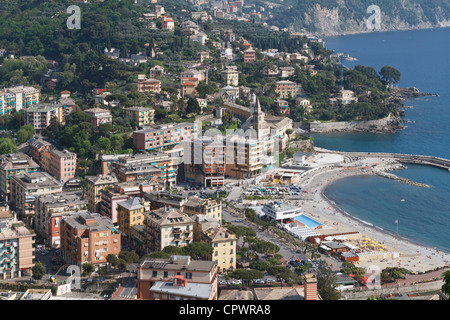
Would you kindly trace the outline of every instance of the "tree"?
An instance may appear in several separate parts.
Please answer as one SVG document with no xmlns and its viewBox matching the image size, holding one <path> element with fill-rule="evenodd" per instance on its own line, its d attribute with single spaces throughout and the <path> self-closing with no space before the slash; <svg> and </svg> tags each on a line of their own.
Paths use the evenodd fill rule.
<svg viewBox="0 0 450 320">
<path fill-rule="evenodd" d="M 340 295 L 339 291 L 336 290 L 337 286 L 337 278 L 329 266 L 323 260 L 319 265 L 317 275 L 318 283 L 317 285 L 318 291 L 323 300 L 339 300 L 341 295 Z"/>
<path fill-rule="evenodd" d="M 273 276 L 276 277 L 278 281 L 280 281 L 282 287 L 282 283 L 284 279 L 287 283 L 289 280 L 293 280 L 298 278 L 290 269 L 280 266 L 272 266 L 267 269 L 268 274 Z"/>
<path fill-rule="evenodd" d="M 18 152 L 18 149 L 16 144 L 14 140 L 10 138 L 5 138 L 0 138 L 0 155 L 5 154 Z"/>
<path fill-rule="evenodd" d="M 119 261 L 118 257 L 114 254 L 108 254 L 106 257 L 107 262 L 113 267 L 114 267 L 113 280 L 115 277 L 116 266 L 117 266 Z"/>
<path fill-rule="evenodd" d="M 450 270 L 449 270 L 444 273 L 443 274 L 444 280 L 443 278 L 444 284 L 442 286 L 442 292 L 449 297 L 450 297 Z"/>
<path fill-rule="evenodd" d="M 186 110 L 186 114 L 194 113 L 195 114 L 200 114 L 201 110 L 201 109 L 198 102 L 195 98 L 191 97 L 190 96 L 187 102 Z"/>
<path fill-rule="evenodd" d="M 383 80 L 390 86 L 392 86 L 392 84 L 397 83 L 400 79 L 400 72 L 396 69 L 392 67 L 388 66 L 384 66 L 380 71 L 380 75 Z"/>
<path fill-rule="evenodd" d="M 244 287 L 244 282 L 246 282 L 248 286 L 252 280 L 259 279 L 264 277 L 264 273 L 261 271 L 256 270 L 252 269 L 239 269 L 232 272 L 231 271 L 230 277 L 236 279 L 238 279 L 242 281 L 242 287 Z"/>
<path fill-rule="evenodd" d="M 133 250 L 134 251 L 121 251 L 119 254 L 119 259 L 123 259 L 124 260 L 128 263 L 138 263 L 140 259 L 138 254 Z"/>
<path fill-rule="evenodd" d="M 202 242 L 193 242 L 183 248 L 186 255 L 189 255 L 192 259 L 197 260 L 201 259 L 204 260 L 210 260 L 212 256 L 214 250 L 212 246 L 208 243 Z"/>
<path fill-rule="evenodd" d="M 32 270 L 33 278 L 36 280 L 41 280 L 45 273 L 46 273 L 46 269 L 44 265 L 41 261 L 37 261 L 33 267 L 32 266 Z"/>
<path fill-rule="evenodd" d="M 105 137 L 100 137 L 97 141 L 97 147 L 102 151 L 107 151 L 109 150 L 111 146 L 111 142 L 109 138 Z"/>
<path fill-rule="evenodd" d="M 82 266 L 83 274 L 86 275 L 90 276 L 90 274 L 92 274 L 95 270 L 95 268 L 93 264 L 91 263 L 86 263 L 82 264 Z"/>
</svg>

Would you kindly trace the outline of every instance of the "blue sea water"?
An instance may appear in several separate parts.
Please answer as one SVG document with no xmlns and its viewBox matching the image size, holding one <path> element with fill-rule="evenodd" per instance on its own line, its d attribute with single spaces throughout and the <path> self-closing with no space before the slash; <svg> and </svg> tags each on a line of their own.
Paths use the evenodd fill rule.
<svg viewBox="0 0 450 320">
<path fill-rule="evenodd" d="M 406 101 L 404 105 L 414 107 L 406 110 L 407 128 L 396 133 L 388 134 L 360 133 L 334 133 L 313 135 L 316 146 L 331 149 L 345 151 L 392 152 L 438 156 L 450 159 L 450 61 L 448 53 L 450 52 L 450 28 L 438 29 L 375 33 L 325 38 L 327 49 L 351 55 L 359 60 L 355 62 L 345 62 L 345 65 L 352 68 L 358 64 L 374 67 L 378 72 L 384 65 L 389 65 L 401 71 L 400 87 L 417 87 L 421 92 L 437 93 L 438 97 L 422 97 Z M 399 221 L 399 234 L 415 242 L 450 252 L 450 172 L 442 169 L 418 165 L 408 165 L 408 169 L 394 172 L 397 175 L 431 185 L 429 189 L 419 188 L 383 178 L 373 176 L 345 178 L 334 183 L 326 189 L 325 195 L 344 210 L 353 216 L 376 225 L 389 232 L 396 233 L 395 219 Z"/>
</svg>

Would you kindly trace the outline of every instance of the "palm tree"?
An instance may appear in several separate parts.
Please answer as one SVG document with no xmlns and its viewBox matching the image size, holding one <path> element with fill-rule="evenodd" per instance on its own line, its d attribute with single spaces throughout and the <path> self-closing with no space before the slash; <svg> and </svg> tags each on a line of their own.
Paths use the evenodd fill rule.
<svg viewBox="0 0 450 320">
<path fill-rule="evenodd" d="M 450 270 L 449 270 L 444 273 L 443 274 L 444 280 L 444 284 L 442 286 L 442 292 L 449 297 L 450 297 Z"/>
</svg>

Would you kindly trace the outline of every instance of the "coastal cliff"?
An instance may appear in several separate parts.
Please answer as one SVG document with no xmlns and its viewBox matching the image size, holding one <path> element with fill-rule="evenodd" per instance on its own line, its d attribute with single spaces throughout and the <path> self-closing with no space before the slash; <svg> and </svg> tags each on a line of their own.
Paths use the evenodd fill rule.
<svg viewBox="0 0 450 320">
<path fill-rule="evenodd" d="M 391 114 L 386 117 L 381 119 L 375 120 L 360 121 L 324 122 L 298 123 L 294 123 L 294 127 L 308 132 L 309 133 L 316 133 L 339 132 L 363 132 L 386 133 L 390 133 L 395 132 L 403 128 L 401 124 L 401 119 Z"/>
<path fill-rule="evenodd" d="M 265 3 L 265 12 L 270 16 L 265 20 L 269 24 L 289 28 L 293 31 L 299 31 L 315 34 L 322 37 L 373 32 L 365 25 L 368 19 L 370 23 L 373 13 L 367 12 L 370 5 L 377 5 L 380 9 L 380 26 L 374 31 L 392 31 L 450 27 L 450 0 L 429 0 L 425 1 L 413 0 L 392 1 L 388 0 L 379 0 L 375 2 L 371 0 L 335 0 L 319 1 L 277 0 L 259 0 L 258 4 Z"/>
</svg>

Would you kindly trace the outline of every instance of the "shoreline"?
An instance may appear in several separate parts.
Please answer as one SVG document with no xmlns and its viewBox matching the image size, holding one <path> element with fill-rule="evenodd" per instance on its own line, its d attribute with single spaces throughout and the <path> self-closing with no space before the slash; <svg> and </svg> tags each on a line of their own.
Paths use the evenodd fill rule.
<svg viewBox="0 0 450 320">
<path fill-rule="evenodd" d="M 388 260 L 384 259 L 380 260 L 361 262 L 358 266 L 365 267 L 376 264 L 382 269 L 389 267 L 397 266 L 400 259 L 400 267 L 417 272 L 423 272 L 430 271 L 448 266 L 450 259 L 450 252 L 430 247 L 429 245 L 419 243 L 399 235 L 398 242 L 395 234 L 371 223 L 357 218 L 351 215 L 325 196 L 324 192 L 331 183 L 343 178 L 360 175 L 373 176 L 372 172 L 366 168 L 360 167 L 361 168 L 346 169 L 342 168 L 320 172 L 308 179 L 307 183 L 304 184 L 304 188 L 313 195 L 313 199 L 303 200 L 302 208 L 305 216 L 309 217 L 317 221 L 330 228 L 325 228 L 321 230 L 316 230 L 317 233 L 328 234 L 343 232 L 357 231 L 363 235 L 386 245 L 393 251 L 400 251 L 400 258 Z M 397 247 L 399 250 L 392 250 Z"/>
</svg>

